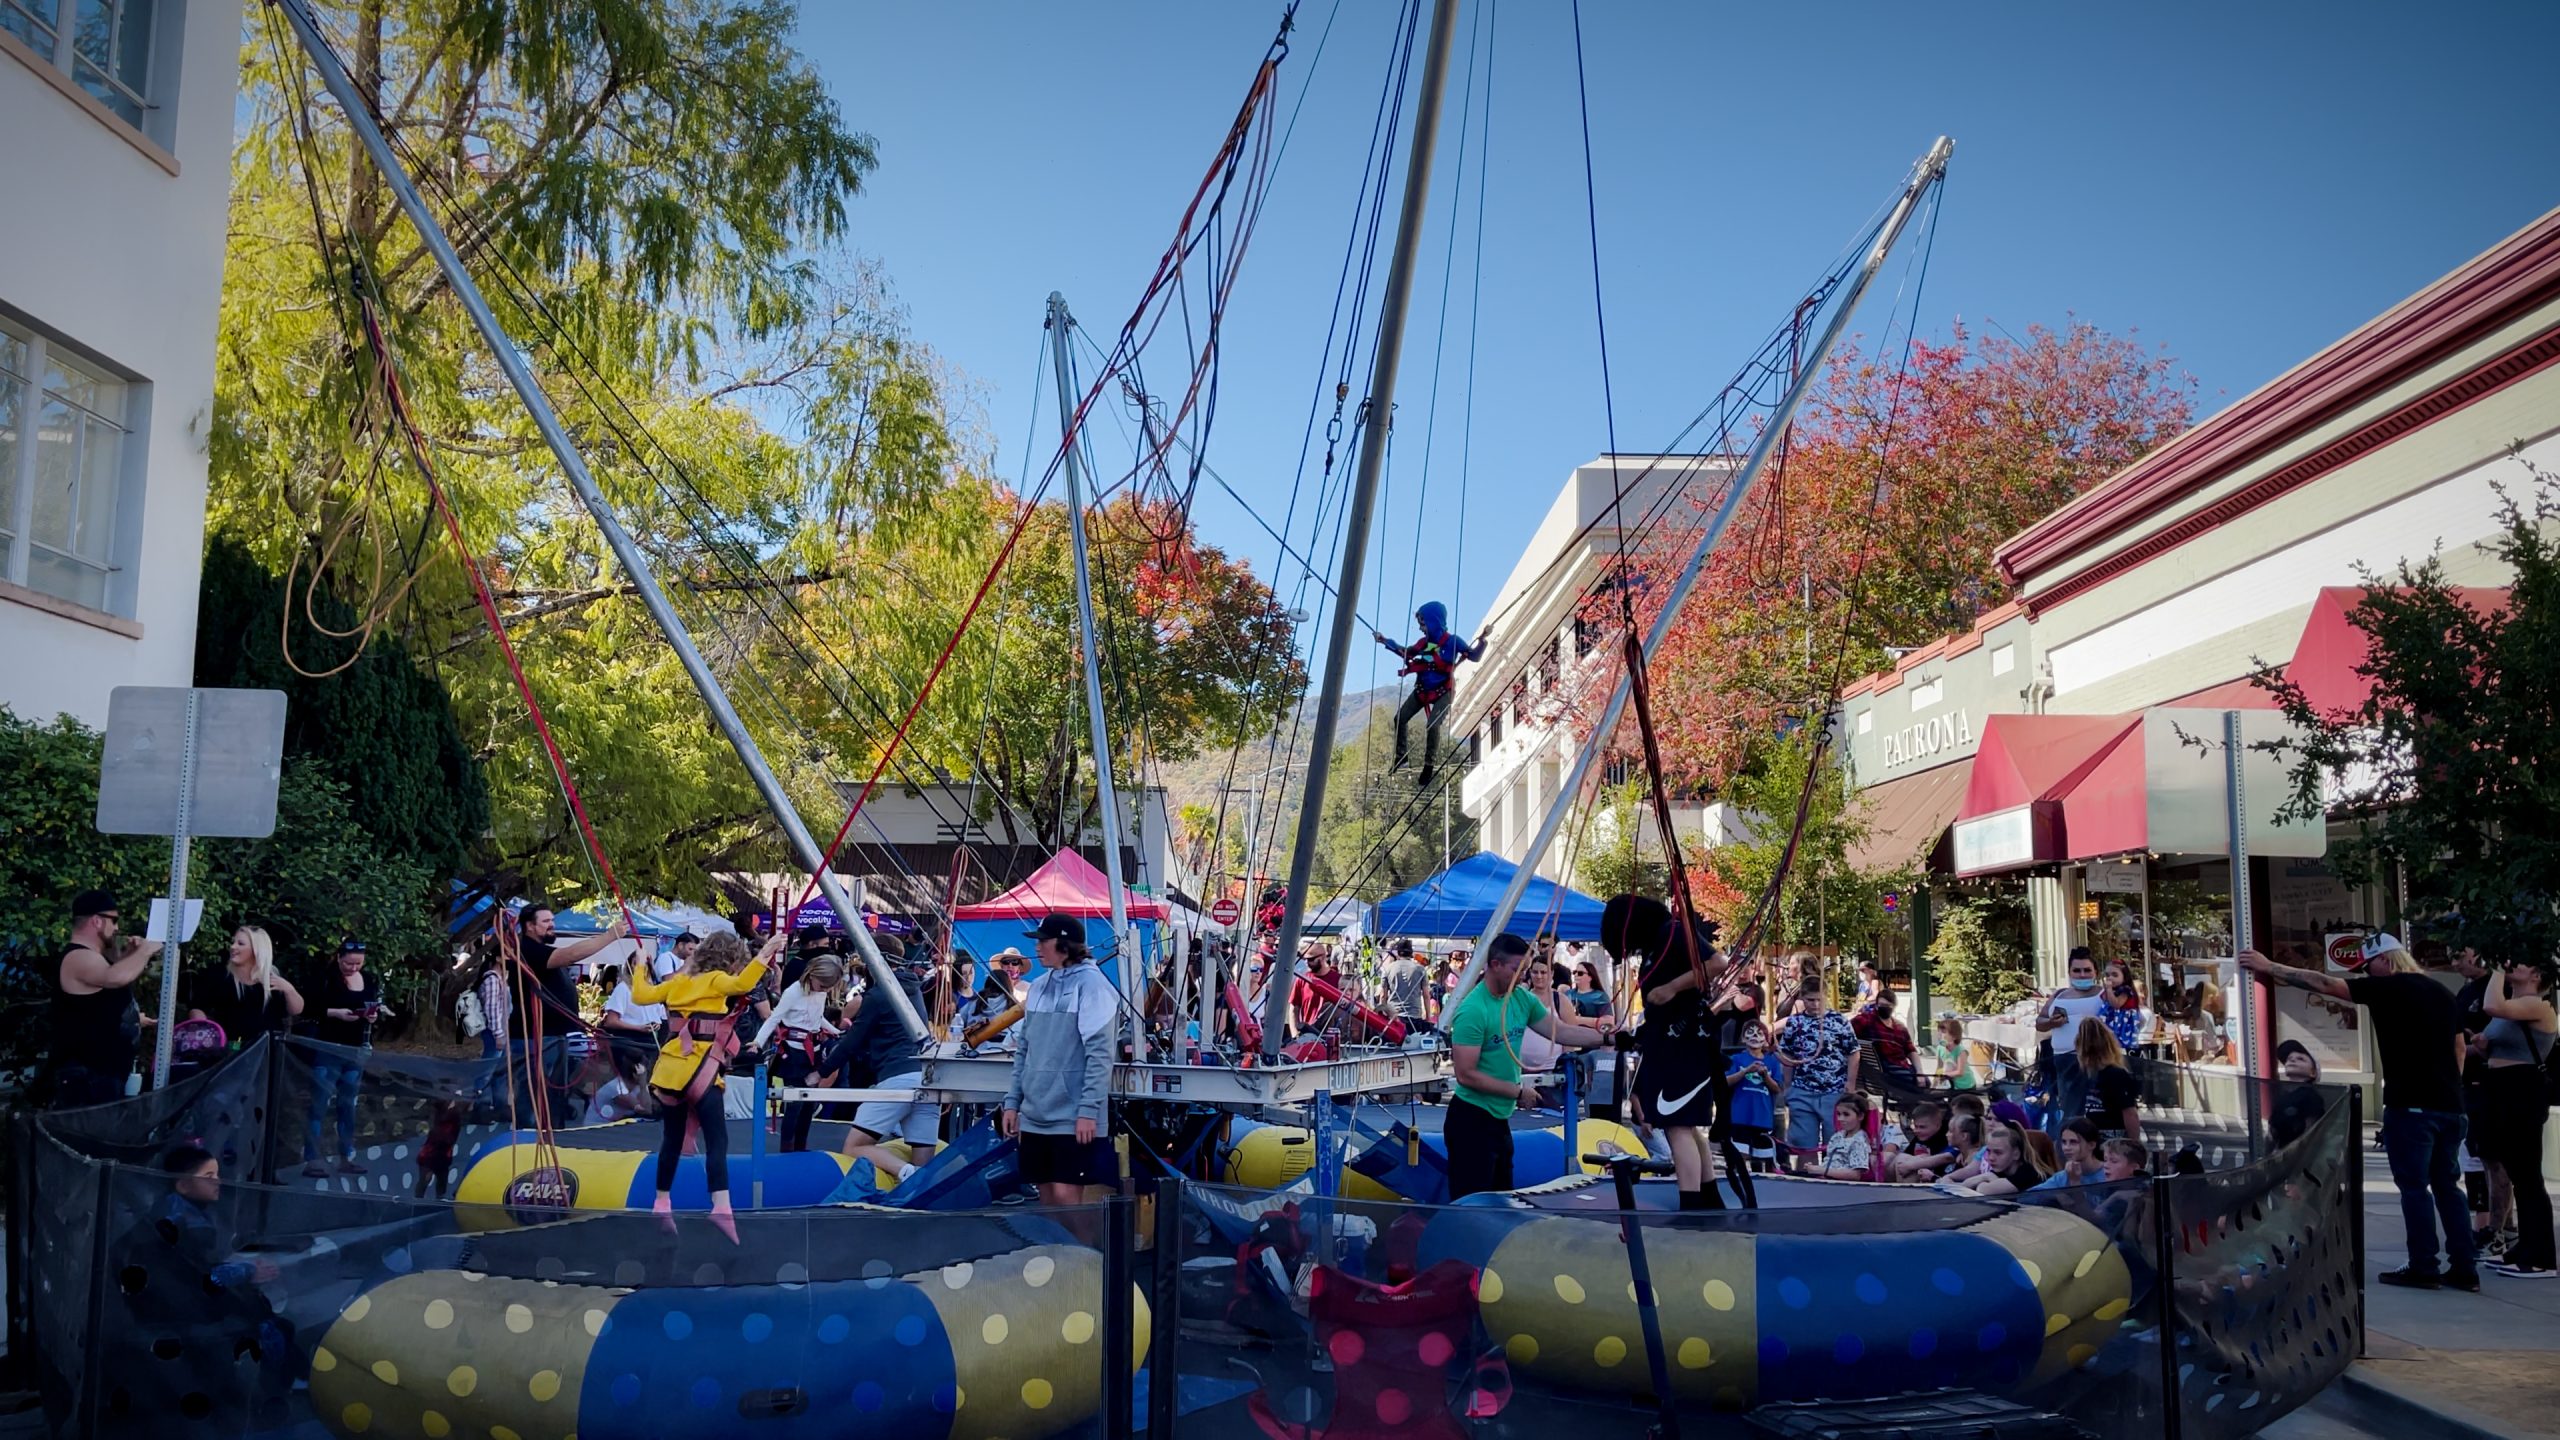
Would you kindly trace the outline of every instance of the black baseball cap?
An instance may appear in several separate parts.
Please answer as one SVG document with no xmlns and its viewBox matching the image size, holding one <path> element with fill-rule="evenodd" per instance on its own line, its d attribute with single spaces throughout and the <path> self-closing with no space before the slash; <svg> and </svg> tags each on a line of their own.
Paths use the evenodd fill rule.
<svg viewBox="0 0 2560 1440">
<path fill-rule="evenodd" d="M 102 889 L 90 889 L 79 892 L 73 899 L 71 907 L 72 918 L 76 920 L 120 910 L 113 892 Z"/>
<path fill-rule="evenodd" d="M 678 946 L 690 943 L 699 943 L 702 937 L 691 931 L 687 930 L 679 934 L 671 944 Z"/>
<path fill-rule="evenodd" d="M 2300 1054 L 2307 1059 L 2314 1059 L 2307 1047 L 2297 1039 L 2289 1038 L 2278 1043 L 2274 1052 L 2276 1059 L 2280 1062 L 2294 1054 Z"/>
<path fill-rule="evenodd" d="M 1083 944 L 1086 932 L 1083 924 L 1074 917 L 1061 914 L 1050 914 L 1036 928 L 1024 932 L 1027 937 L 1037 940 L 1046 940 L 1073 945 Z"/>
</svg>

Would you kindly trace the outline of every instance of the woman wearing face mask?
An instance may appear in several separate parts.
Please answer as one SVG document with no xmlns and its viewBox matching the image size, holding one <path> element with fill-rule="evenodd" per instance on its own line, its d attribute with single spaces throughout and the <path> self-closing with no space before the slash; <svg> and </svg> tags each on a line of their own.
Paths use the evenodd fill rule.
<svg viewBox="0 0 2560 1440">
<path fill-rule="evenodd" d="M 2040 1009 L 2035 1025 L 2044 1043 L 2047 1070 L 2052 1079 L 2053 1101 L 2044 1128 L 2054 1134 L 2069 1117 L 2084 1113 L 2088 1078 L 2080 1067 L 2073 1047 L 2083 1021 L 2095 1020 L 2104 1026 L 2108 1003 L 2100 987 L 2096 965 L 2087 946 L 2072 948 L 2067 963 L 2068 982 L 2047 997 Z"/>
</svg>

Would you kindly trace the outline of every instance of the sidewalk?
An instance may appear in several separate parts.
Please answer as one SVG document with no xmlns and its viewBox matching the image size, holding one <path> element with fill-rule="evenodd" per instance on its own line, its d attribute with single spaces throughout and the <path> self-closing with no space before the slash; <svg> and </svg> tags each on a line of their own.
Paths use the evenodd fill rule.
<svg viewBox="0 0 2560 1440">
<path fill-rule="evenodd" d="M 2560 1280 L 2517 1281 L 2484 1271 L 2480 1293 L 2410 1291 L 2372 1283 L 2375 1274 L 2402 1266 L 2408 1258 L 2398 1193 L 2369 1135 L 2364 1142 L 2367 1263 L 2367 1352 L 2339 1383 L 2376 1408 L 2397 1411 L 2415 1433 L 2503 1440 L 2507 1437 L 2560 1437 Z"/>
</svg>

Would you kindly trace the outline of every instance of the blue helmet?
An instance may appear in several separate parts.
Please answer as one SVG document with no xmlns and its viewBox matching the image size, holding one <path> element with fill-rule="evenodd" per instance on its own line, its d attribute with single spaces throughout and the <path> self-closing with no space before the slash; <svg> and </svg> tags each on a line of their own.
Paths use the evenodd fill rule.
<svg viewBox="0 0 2560 1440">
<path fill-rule="evenodd" d="M 1417 608 L 1416 617 L 1426 635 L 1436 636 L 1447 631 L 1447 611 L 1443 603 L 1436 601 L 1426 601 Z"/>
</svg>

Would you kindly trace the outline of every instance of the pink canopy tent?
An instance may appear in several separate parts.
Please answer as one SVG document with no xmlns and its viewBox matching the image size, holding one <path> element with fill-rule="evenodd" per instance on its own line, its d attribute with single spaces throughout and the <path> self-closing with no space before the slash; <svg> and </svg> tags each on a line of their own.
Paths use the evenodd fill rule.
<svg viewBox="0 0 2560 1440">
<path fill-rule="evenodd" d="M 988 901 L 956 908 L 951 914 L 955 922 L 998 920 L 1034 924 L 1051 913 L 1082 917 L 1109 916 L 1109 881 L 1101 871 L 1073 850 L 1061 850 L 1024 881 Z M 1168 912 L 1162 902 L 1127 891 L 1122 887 L 1128 919 L 1163 920 Z"/>
<path fill-rule="evenodd" d="M 1073 916 L 1083 921 L 1088 946 L 1104 971 L 1118 979 L 1117 946 L 1110 930 L 1110 882 L 1100 870 L 1072 850 L 1061 850 L 1020 884 L 984 902 L 954 909 L 952 931 L 956 944 L 975 959 L 973 984 L 983 982 L 987 960 L 1007 946 L 1029 954 L 1035 949 L 1024 932 L 1052 913 Z M 1151 970 L 1158 956 L 1158 929 L 1169 913 L 1163 902 L 1124 890 L 1123 894 L 1133 939 L 1145 968 Z"/>
</svg>

